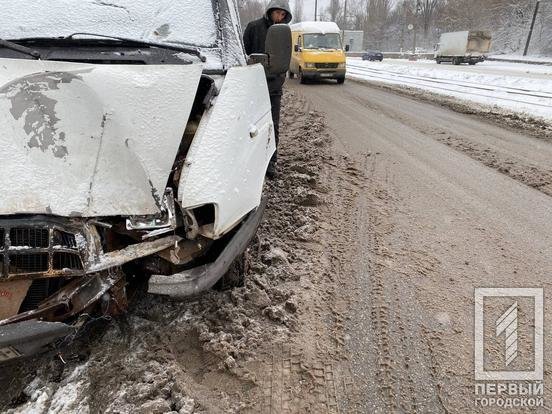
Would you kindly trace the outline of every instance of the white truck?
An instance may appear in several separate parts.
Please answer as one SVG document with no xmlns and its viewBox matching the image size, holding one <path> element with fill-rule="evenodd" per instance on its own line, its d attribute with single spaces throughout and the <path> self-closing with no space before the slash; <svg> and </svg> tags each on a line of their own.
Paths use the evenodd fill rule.
<svg viewBox="0 0 552 414">
<path fill-rule="evenodd" d="M 441 34 L 439 43 L 436 45 L 434 58 L 439 65 L 442 62 L 451 62 L 456 65 L 463 63 L 467 63 L 471 65 L 484 61 L 491 45 L 491 36 L 489 32 L 485 31 L 460 31 Z"/>
<path fill-rule="evenodd" d="M 275 148 L 274 131 L 265 73 L 283 74 L 288 70 L 291 51 L 291 33 L 288 25 L 273 25 L 267 33 L 266 54 L 252 55 L 249 63 L 243 49 L 236 0 L 109 0 L 3 0 L 0 18 L 0 175 L 3 181 L 0 202 L 0 362 L 50 349 L 62 338 L 74 335 L 91 314 L 114 315 L 125 310 L 128 273 L 149 279 L 149 293 L 181 298 L 200 293 L 214 285 L 254 235 L 264 209 L 262 193 L 267 166 Z"/>
</svg>

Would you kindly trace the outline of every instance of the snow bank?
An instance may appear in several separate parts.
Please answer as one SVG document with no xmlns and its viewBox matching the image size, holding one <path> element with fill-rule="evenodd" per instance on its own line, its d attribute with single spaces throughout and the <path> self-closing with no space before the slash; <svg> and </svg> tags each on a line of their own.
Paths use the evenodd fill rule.
<svg viewBox="0 0 552 414">
<path fill-rule="evenodd" d="M 548 63 L 552 65 L 552 57 L 529 56 L 525 56 L 513 54 L 498 54 L 496 55 L 490 55 L 489 58 L 496 59 L 512 60 L 521 61 L 531 62 Z"/>
<path fill-rule="evenodd" d="M 389 60 L 381 62 L 371 62 L 348 58 L 347 76 L 351 78 L 417 88 L 481 104 L 494 106 L 529 115 L 552 120 L 552 67 L 536 65 L 495 62 L 484 62 L 475 66 L 442 64 L 438 66 L 435 61 L 425 60 L 412 62 L 405 60 Z"/>
</svg>

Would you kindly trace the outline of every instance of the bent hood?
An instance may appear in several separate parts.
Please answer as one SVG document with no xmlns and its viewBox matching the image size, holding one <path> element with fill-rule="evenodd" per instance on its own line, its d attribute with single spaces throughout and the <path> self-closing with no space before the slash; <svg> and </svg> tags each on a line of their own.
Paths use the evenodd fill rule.
<svg viewBox="0 0 552 414">
<path fill-rule="evenodd" d="M 3 185 L 0 201 L 0 214 L 51 214 L 65 216 L 145 215 L 159 213 L 159 206 L 191 109 L 203 67 L 199 64 L 181 65 L 103 65 L 12 59 L 0 59 L 0 174 Z"/>
</svg>

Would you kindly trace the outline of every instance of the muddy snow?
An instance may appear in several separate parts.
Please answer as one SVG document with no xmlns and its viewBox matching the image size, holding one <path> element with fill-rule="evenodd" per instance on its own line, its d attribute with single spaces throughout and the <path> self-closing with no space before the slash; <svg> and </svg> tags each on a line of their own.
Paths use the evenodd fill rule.
<svg viewBox="0 0 552 414">
<path fill-rule="evenodd" d="M 274 383 L 284 379 L 275 364 L 291 364 L 286 375 L 295 376 L 306 390 L 318 387 L 315 366 L 327 363 L 325 351 L 336 357 L 335 348 L 344 342 L 332 333 L 337 320 L 342 318 L 332 306 L 333 267 L 337 257 L 321 249 L 321 240 L 335 231 L 330 220 L 336 206 L 328 208 L 326 202 L 339 195 L 342 204 L 350 196 L 327 186 L 326 179 L 331 170 L 339 171 L 348 160 L 331 158 L 329 146 L 330 141 L 322 115 L 309 109 L 304 101 L 291 92 L 286 94 L 283 107 L 282 136 L 277 180 L 265 182 L 269 201 L 261 229 L 234 272 L 245 272 L 244 286 L 211 291 L 193 300 L 178 302 L 139 293 L 131 300 L 131 309 L 125 317 L 106 322 L 74 346 L 64 349 L 58 356 L 42 357 L 21 373 L 4 376 L 11 382 L 8 393 L 3 395 L 3 407 L 10 413 L 37 412 L 187 413 L 212 412 L 263 411 L 263 407 L 282 408 L 281 397 L 285 381 L 278 387 Z M 307 398 L 299 391 L 297 404 L 314 407 L 326 403 Z M 337 245 L 340 238 L 332 238 Z"/>
</svg>

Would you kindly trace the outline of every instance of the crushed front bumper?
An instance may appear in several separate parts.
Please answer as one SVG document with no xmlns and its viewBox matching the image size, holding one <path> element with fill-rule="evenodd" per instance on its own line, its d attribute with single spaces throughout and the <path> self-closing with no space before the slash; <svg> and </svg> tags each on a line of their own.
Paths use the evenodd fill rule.
<svg viewBox="0 0 552 414">
<path fill-rule="evenodd" d="M 171 275 L 167 276 L 163 275 L 151 275 L 149 282 L 149 287 L 148 292 L 154 294 L 166 295 L 178 299 L 196 295 L 212 287 L 229 269 L 232 263 L 240 254 L 244 252 L 251 240 L 254 236 L 261 221 L 267 200 L 264 196 L 256 210 L 252 211 L 236 232 L 218 257 L 214 262 Z"/>
<path fill-rule="evenodd" d="M 44 352 L 49 350 L 51 344 L 66 337 L 75 333 L 77 328 L 61 322 L 48 322 L 36 320 L 28 320 L 3 326 L 0 329 L 0 363 L 20 358 L 28 357 L 38 353 Z"/>
<path fill-rule="evenodd" d="M 172 235 L 149 241 L 132 244 L 124 248 L 104 253 L 94 224 L 84 220 L 74 219 L 66 220 L 52 217 L 34 216 L 26 218 L 0 220 L 0 362 L 28 356 L 47 349 L 60 339 L 76 332 L 84 319 L 81 315 L 95 313 L 112 316 L 122 313 L 126 308 L 126 281 L 121 266 L 130 261 L 154 254 L 175 245 L 182 237 Z"/>
<path fill-rule="evenodd" d="M 318 80 L 323 79 L 338 79 L 345 78 L 346 69 L 304 69 L 302 74 L 303 78 L 308 79 Z"/>
</svg>

